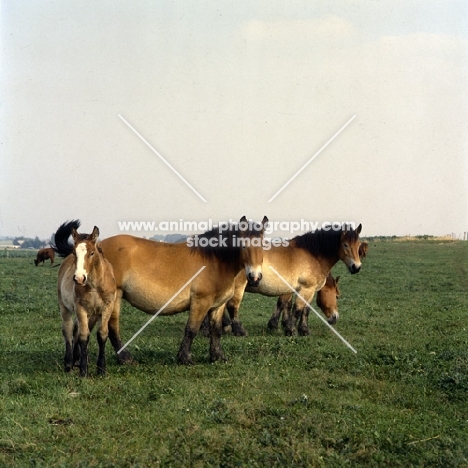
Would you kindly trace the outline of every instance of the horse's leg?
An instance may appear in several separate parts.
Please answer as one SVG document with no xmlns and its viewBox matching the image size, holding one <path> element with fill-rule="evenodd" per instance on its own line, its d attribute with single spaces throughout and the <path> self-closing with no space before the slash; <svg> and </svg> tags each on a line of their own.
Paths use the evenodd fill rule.
<svg viewBox="0 0 468 468">
<path fill-rule="evenodd" d="M 299 323 L 298 324 L 298 334 L 301 336 L 306 336 L 310 335 L 310 331 L 308 325 L 308 318 L 310 310 L 308 305 L 313 298 L 314 291 L 310 297 L 310 301 L 304 302 L 301 298 L 297 297 L 295 306 Z M 307 299 L 307 297 L 304 297 L 304 292 L 303 294 L 304 299 Z"/>
<path fill-rule="evenodd" d="M 113 311 L 113 302 L 107 305 L 103 312 L 101 316 L 101 321 L 99 329 L 97 333 L 97 339 L 99 347 L 99 351 L 97 363 L 97 374 L 104 375 L 106 371 L 105 347 L 108 336 L 109 329 L 108 328 L 108 323 Z"/>
<path fill-rule="evenodd" d="M 234 336 L 248 336 L 248 334 L 241 322 L 239 316 L 239 310 L 243 295 L 239 297 L 233 296 L 226 304 L 226 308 L 229 314 L 231 321 L 231 331 Z"/>
<path fill-rule="evenodd" d="M 74 336 L 73 343 L 73 365 L 75 366 L 79 366 L 80 360 L 80 348 L 78 338 L 78 332 L 79 328 L 77 319 L 76 318 L 73 324 L 73 338 Z"/>
<path fill-rule="evenodd" d="M 239 310 L 247 283 L 245 276 L 236 278 L 235 283 L 235 288 L 234 293 L 230 300 L 226 304 L 226 308 L 229 314 L 231 321 L 231 331 L 234 336 L 246 336 L 248 335 L 241 322 L 239 316 Z"/>
<path fill-rule="evenodd" d="M 209 319 L 208 315 L 206 315 L 200 327 L 200 328 L 199 332 L 205 337 L 209 337 L 210 335 L 210 330 Z"/>
<path fill-rule="evenodd" d="M 289 311 L 292 305 L 292 300 L 293 294 L 285 294 L 280 296 L 279 295 L 277 302 L 276 307 L 267 325 L 270 330 L 274 330 L 278 329 L 279 320 L 284 310 L 288 310 Z"/>
<path fill-rule="evenodd" d="M 120 336 L 120 317 L 121 307 L 122 291 L 118 290 L 111 315 L 108 322 L 108 335 L 111 343 L 114 349 L 117 354 L 117 361 L 121 364 L 132 362 L 131 353 L 126 349 L 120 351 L 123 346 Z"/>
<path fill-rule="evenodd" d="M 230 332 L 232 332 L 232 322 L 226 307 L 224 307 L 224 310 L 222 318 L 222 325 L 223 333 L 226 334 Z"/>
<path fill-rule="evenodd" d="M 80 376 L 84 377 L 87 375 L 88 357 L 88 346 L 90 333 L 88 325 L 88 317 L 87 312 L 81 305 L 77 305 L 76 310 L 77 319 L 78 323 L 78 342 L 80 349 Z"/>
<path fill-rule="evenodd" d="M 197 334 L 204 319 L 214 300 L 210 297 L 202 298 L 197 299 L 193 298 L 191 303 L 189 317 L 185 329 L 184 336 L 177 355 L 177 363 L 185 365 L 189 365 L 194 364 L 191 355 L 191 348 L 193 340 Z"/>
<path fill-rule="evenodd" d="M 64 368 L 65 372 L 69 372 L 73 367 L 73 323 L 72 314 L 60 301 L 60 312 L 62 319 L 62 332 L 65 344 Z"/>
<path fill-rule="evenodd" d="M 284 333 L 287 336 L 293 336 L 297 334 L 296 325 L 296 311 L 295 313 L 296 303 L 292 306 L 292 294 L 288 301 L 285 301 L 285 306 L 282 310 L 283 317 L 281 322 Z"/>
<path fill-rule="evenodd" d="M 208 315 L 210 322 L 210 348 L 209 352 L 210 358 L 210 362 L 214 362 L 220 360 L 224 361 L 226 360 L 222 351 L 221 346 L 222 325 L 222 321 L 224 312 L 224 305 L 209 311 Z"/>
</svg>

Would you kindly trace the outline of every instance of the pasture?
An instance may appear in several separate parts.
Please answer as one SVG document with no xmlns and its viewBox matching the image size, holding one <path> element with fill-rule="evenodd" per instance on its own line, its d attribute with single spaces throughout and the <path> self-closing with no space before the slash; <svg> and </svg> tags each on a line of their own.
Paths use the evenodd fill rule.
<svg viewBox="0 0 468 468">
<path fill-rule="evenodd" d="M 10 252 L 8 258 L 0 251 L 0 466 L 81 466 L 253 467 L 416 466 L 468 467 L 468 242 L 408 241 L 372 241 L 360 274 L 350 275 L 341 262 L 331 272 L 341 276 L 338 330 L 359 352 L 355 355 L 311 312 L 309 320 L 311 337 L 284 337 L 281 332 L 268 332 L 266 326 L 277 299 L 247 294 L 240 310 L 241 319 L 250 336 L 243 338 L 223 336 L 222 343 L 228 362 L 209 364 L 207 338 L 197 336 L 192 349 L 195 366 L 177 366 L 176 356 L 188 314 L 156 318 L 128 348 L 138 364 L 119 366 L 111 346 L 107 346 L 107 375 L 96 376 L 96 333 L 91 334 L 89 378 L 79 378 L 77 369 L 66 375 L 63 370 L 64 347 L 56 292 L 57 270 L 49 265 L 34 267 L 34 253 Z M 122 339 L 126 342 L 150 317 L 124 303 L 121 324 Z"/>
</svg>

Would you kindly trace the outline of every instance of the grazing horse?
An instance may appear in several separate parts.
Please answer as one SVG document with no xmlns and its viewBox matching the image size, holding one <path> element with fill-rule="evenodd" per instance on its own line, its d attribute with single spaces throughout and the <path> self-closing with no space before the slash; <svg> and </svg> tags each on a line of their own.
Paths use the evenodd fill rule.
<svg viewBox="0 0 468 468">
<path fill-rule="evenodd" d="M 149 314 L 170 315 L 186 311 L 190 312 L 184 335 L 177 357 L 179 364 L 192 364 L 191 349 L 192 343 L 205 316 L 209 315 L 211 331 L 210 350 L 210 361 L 224 360 L 220 339 L 222 332 L 222 315 L 225 303 L 234 294 L 234 279 L 241 273 L 249 284 L 258 285 L 262 278 L 263 242 L 264 229 L 268 219 L 264 217 L 263 222 L 251 225 L 244 216 L 237 225 L 219 226 L 203 234 L 189 238 L 186 243 L 161 243 L 128 235 L 118 235 L 100 241 L 100 246 L 105 256 L 112 264 L 117 286 L 117 296 L 109 323 L 109 338 L 121 362 L 129 361 L 130 355 L 126 349 L 122 350 L 122 344 L 119 331 L 119 324 L 121 300 L 125 299 L 133 306 Z"/>
<path fill-rule="evenodd" d="M 331 272 L 327 277 L 325 284 L 317 293 L 316 300 L 317 305 L 325 315 L 329 324 L 334 325 L 339 318 L 337 300 L 340 294 L 338 287 L 338 283 L 340 276 L 333 278 Z M 285 310 L 289 313 L 293 304 L 293 293 L 279 296 L 276 307 L 268 323 L 268 328 L 273 330 L 278 328 L 279 319 Z M 303 310 L 307 305 L 303 302 L 301 298 L 296 296 L 296 303 L 298 303 L 298 309 Z"/>
<path fill-rule="evenodd" d="M 245 331 L 240 322 L 238 312 L 244 291 L 270 296 L 279 296 L 291 294 L 291 289 L 285 284 L 284 280 L 310 304 L 316 291 L 321 289 L 324 285 L 332 267 L 340 260 L 344 262 L 352 274 L 358 273 L 362 267 L 358 251 L 360 243 L 359 237 L 362 227 L 361 223 L 355 230 L 349 229 L 327 231 L 321 230 L 300 235 L 288 241 L 288 245 L 274 246 L 264 252 L 263 267 L 263 279 L 259 286 L 253 287 L 247 284 L 245 280 L 238 276 L 234 295 L 226 304 L 232 323 L 233 334 L 245 335 Z M 296 302 L 292 314 L 284 308 L 283 321 L 284 333 L 291 336 L 295 331 L 294 317 L 301 317 L 300 324 L 298 331 L 301 336 L 310 334 L 307 323 L 310 309 L 301 300 Z M 274 267 L 283 280 L 269 267 Z"/>
<path fill-rule="evenodd" d="M 55 252 L 53 248 L 49 247 L 50 248 L 44 248 L 39 250 L 37 254 L 37 256 L 34 262 L 37 267 L 39 263 L 40 263 L 44 264 L 45 260 L 50 259 L 51 265 L 54 263 L 54 256 Z"/>
<path fill-rule="evenodd" d="M 79 234 L 76 230 L 79 226 L 78 220 L 62 224 L 55 235 L 55 249 L 60 256 L 65 256 L 58 273 L 58 297 L 62 322 L 62 331 L 66 348 L 64 361 L 65 371 L 71 371 L 76 357 L 80 356 L 79 367 L 81 376 L 87 376 L 88 354 L 88 345 L 90 333 L 96 322 L 100 319 L 100 325 L 97 334 L 99 349 L 97 364 L 97 370 L 98 374 L 104 374 L 106 369 L 105 352 L 105 345 L 108 335 L 108 322 L 113 310 L 117 290 L 111 264 L 105 259 L 97 243 L 99 230 L 96 226 L 90 235 L 86 234 Z M 68 238 L 71 233 L 74 242 L 71 255 Z M 73 314 L 76 314 L 77 322 L 73 325 Z"/>
</svg>

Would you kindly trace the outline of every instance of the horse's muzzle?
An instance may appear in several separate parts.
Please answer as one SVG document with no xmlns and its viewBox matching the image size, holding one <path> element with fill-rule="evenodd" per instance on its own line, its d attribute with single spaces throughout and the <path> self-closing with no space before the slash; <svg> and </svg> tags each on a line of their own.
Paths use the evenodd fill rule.
<svg viewBox="0 0 468 468">
<path fill-rule="evenodd" d="M 339 316 L 337 312 L 334 312 L 327 320 L 327 322 L 331 325 L 335 325 L 337 323 Z"/>
<path fill-rule="evenodd" d="M 86 285 L 87 278 L 86 275 L 80 276 L 82 277 L 77 277 L 75 274 L 73 277 L 73 282 L 74 280 L 75 284 L 82 286 Z"/>
<path fill-rule="evenodd" d="M 355 274 L 359 272 L 361 268 L 361 265 L 352 264 L 349 268 L 349 270 L 351 274 Z"/>
<path fill-rule="evenodd" d="M 257 287 L 259 284 L 262 278 L 262 273 L 259 273 L 258 276 L 255 276 L 250 273 L 249 274 L 247 277 L 248 285 L 250 286 Z"/>
</svg>

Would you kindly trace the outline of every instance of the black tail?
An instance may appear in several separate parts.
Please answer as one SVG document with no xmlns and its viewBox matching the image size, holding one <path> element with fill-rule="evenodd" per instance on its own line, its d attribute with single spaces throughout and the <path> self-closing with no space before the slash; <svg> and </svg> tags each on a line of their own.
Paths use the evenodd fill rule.
<svg viewBox="0 0 468 468">
<path fill-rule="evenodd" d="M 73 245 L 68 242 L 68 240 L 72 232 L 73 228 L 77 230 L 81 224 L 80 220 L 72 220 L 64 223 L 59 227 L 54 236 L 53 243 L 52 241 L 51 246 L 58 255 L 62 257 L 66 257 L 73 252 Z"/>
</svg>

